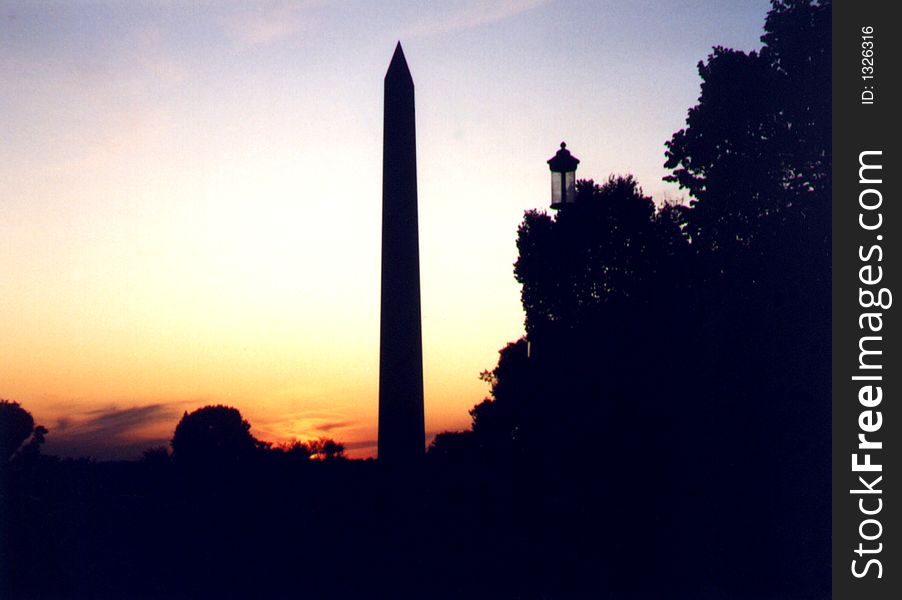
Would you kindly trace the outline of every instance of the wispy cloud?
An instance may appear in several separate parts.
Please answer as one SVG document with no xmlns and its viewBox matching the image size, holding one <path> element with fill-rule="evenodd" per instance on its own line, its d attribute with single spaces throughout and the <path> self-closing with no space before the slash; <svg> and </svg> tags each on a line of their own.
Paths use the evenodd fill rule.
<svg viewBox="0 0 902 600">
<path fill-rule="evenodd" d="M 177 410 L 167 404 L 153 404 L 123 409 L 97 409 L 87 412 L 88 418 L 78 424 L 78 429 L 85 432 L 92 432 L 101 433 L 111 438 L 121 437 L 130 434 L 135 430 L 162 419 L 168 419 L 177 414 Z"/>
<path fill-rule="evenodd" d="M 319 22 L 315 9 L 329 3 L 331 0 L 298 0 L 294 1 L 272 0 L 268 1 L 250 3 L 223 17 L 221 23 L 227 36 L 236 44 L 242 46 L 253 46 L 266 44 L 308 32 L 314 29 Z"/>
<path fill-rule="evenodd" d="M 215 402 L 193 400 L 122 407 L 116 405 L 79 411 L 71 411 L 46 424 L 50 431 L 47 440 L 46 453 L 72 457 L 88 457 L 105 460 L 114 460 L 139 458 L 144 450 L 158 446 L 168 446 L 173 432 L 183 413 Z M 327 436 L 343 442 L 372 435 L 367 424 L 338 411 L 301 411 L 282 415 L 274 420 L 251 418 L 252 434 L 265 441 L 278 442 L 294 439 L 309 440 Z M 376 440 L 347 443 L 346 448 L 364 456 L 372 453 L 366 450 L 375 449 Z"/>
<path fill-rule="evenodd" d="M 464 0 L 459 2 L 452 2 L 450 9 L 443 13 L 431 13 L 428 19 L 424 19 L 414 24 L 403 33 L 402 37 L 409 37 L 426 36 L 465 30 L 508 19 L 538 7 L 549 2 L 549 0 Z"/>
<path fill-rule="evenodd" d="M 49 425 L 50 432 L 47 439 L 47 453 L 68 456 L 84 456 L 103 459 L 125 459 L 139 457 L 142 451 L 150 447 L 168 444 L 168 439 L 180 416 L 184 403 L 155 404 L 123 408 L 113 407 L 88 410 L 78 414 L 61 417 Z"/>
<path fill-rule="evenodd" d="M 283 415 L 277 420 L 254 424 L 254 428 L 265 439 L 276 441 L 280 438 L 290 437 L 304 440 L 313 439 L 324 436 L 335 436 L 342 437 L 350 431 L 360 426 L 359 422 L 348 418 L 345 414 L 338 412 L 302 411 Z"/>
<path fill-rule="evenodd" d="M 371 450 L 375 450 L 377 446 L 377 440 L 364 440 L 362 441 L 352 442 L 344 444 L 346 450 L 351 451 Z M 354 454 L 362 454 L 357 452 Z"/>
<path fill-rule="evenodd" d="M 338 429 L 345 428 L 355 425 L 354 421 L 345 420 L 343 421 L 333 421 L 321 423 L 316 426 L 316 429 L 319 431 L 328 432 L 334 429 Z"/>
</svg>

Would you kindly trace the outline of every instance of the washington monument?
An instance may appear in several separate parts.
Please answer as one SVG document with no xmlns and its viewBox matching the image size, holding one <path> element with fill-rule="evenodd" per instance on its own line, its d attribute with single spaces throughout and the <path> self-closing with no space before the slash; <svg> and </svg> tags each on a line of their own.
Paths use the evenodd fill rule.
<svg viewBox="0 0 902 600">
<path fill-rule="evenodd" d="M 416 462 L 423 456 L 425 441 L 418 231 L 416 145 L 414 97 L 413 81 L 399 41 L 384 79 L 383 184 L 379 402 L 378 435 L 378 457 L 380 461 L 395 464 Z"/>
</svg>

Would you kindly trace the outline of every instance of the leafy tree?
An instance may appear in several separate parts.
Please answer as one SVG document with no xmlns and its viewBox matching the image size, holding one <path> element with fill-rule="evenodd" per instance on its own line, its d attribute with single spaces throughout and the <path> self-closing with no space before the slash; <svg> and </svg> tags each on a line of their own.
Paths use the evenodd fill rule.
<svg viewBox="0 0 902 600">
<path fill-rule="evenodd" d="M 308 453 L 309 458 L 317 460 L 333 460 L 345 458 L 345 450 L 344 445 L 329 438 L 321 438 L 317 440 L 312 440 L 304 444 Z"/>
<path fill-rule="evenodd" d="M 671 323 L 654 318 L 660 307 L 679 303 L 683 297 L 681 276 L 689 244 L 683 232 L 683 207 L 670 205 L 658 210 L 632 176 L 611 177 L 601 186 L 590 180 L 577 181 L 577 202 L 563 207 L 553 217 L 541 211 L 527 211 L 518 230 L 519 256 L 513 272 L 522 286 L 521 298 L 526 318 L 527 336 L 501 349 L 497 366 L 480 377 L 491 385 L 490 396 L 471 410 L 472 435 L 437 438 L 431 453 L 447 455 L 480 452 L 485 456 L 543 462 L 560 460 L 560 456 L 548 452 L 550 439 L 571 458 L 588 457 L 598 450 L 598 437 L 615 439 L 614 418 L 628 418 L 636 394 L 652 395 L 654 384 L 666 376 L 649 374 L 649 345 L 665 355 L 674 345 Z"/>
<path fill-rule="evenodd" d="M 814 498 L 829 498 L 830 428 L 830 321 L 831 79 L 831 2 L 827 0 L 774 0 L 766 21 L 761 51 L 748 53 L 718 47 L 699 67 L 702 83 L 698 105 L 690 109 L 686 126 L 669 141 L 666 166 L 674 170 L 668 179 L 677 182 L 693 196 L 692 206 L 681 215 L 693 243 L 691 295 L 682 321 L 689 333 L 686 350 L 695 360 L 685 365 L 682 381 L 703 391 L 692 395 L 682 422 L 696 426 L 693 455 L 712 447 L 719 449 L 705 467 L 693 466 L 689 476 L 698 482 L 717 481 L 722 499 L 717 504 L 698 498 L 705 517 L 726 538 L 743 539 L 748 551 L 774 561 L 758 569 L 786 581 L 804 582 L 810 591 L 829 584 L 829 575 L 810 566 L 808 573 L 793 569 L 793 556 L 821 557 L 810 564 L 829 564 L 829 540 L 815 532 L 829 532 L 829 505 Z M 727 577 L 747 577 L 740 566 L 723 564 L 721 555 L 711 563 L 734 570 Z M 784 511 L 763 490 L 779 490 Z M 724 506 L 750 516 L 739 521 Z"/>
<path fill-rule="evenodd" d="M 175 460 L 193 463 L 228 462 L 246 459 L 252 456 L 259 447 L 259 443 L 250 432 L 250 424 L 243 418 L 237 409 L 221 405 L 207 406 L 190 413 L 185 412 L 175 430 L 171 443 Z"/>
<path fill-rule="evenodd" d="M 831 147 L 832 127 L 831 95 L 832 61 L 831 26 L 832 0 L 785 0 L 774 3 L 766 21 L 761 56 L 780 76 L 780 88 L 772 93 L 774 97 L 782 100 L 779 117 L 784 119 L 792 133 L 791 139 L 787 140 L 793 158 L 791 168 L 798 189 L 827 192 L 831 189 L 832 157 Z"/>
<path fill-rule="evenodd" d="M 633 176 L 611 177 L 600 187 L 591 180 L 578 182 L 576 203 L 562 208 L 554 218 L 543 212 L 531 211 L 526 213 L 518 232 L 519 257 L 515 265 L 515 277 L 522 286 L 521 298 L 526 317 L 526 329 L 531 341 L 539 345 L 552 330 L 575 331 L 607 324 L 623 310 L 634 311 L 647 307 L 669 289 L 664 278 L 670 277 L 685 238 L 671 217 L 671 209 L 663 219 L 658 213 L 651 198 L 644 195 Z"/>
<path fill-rule="evenodd" d="M 27 461 L 36 461 L 41 455 L 41 447 L 45 442 L 46 436 L 49 432 L 47 428 L 41 425 L 36 425 L 33 431 L 30 440 L 19 451 L 15 458 Z"/>
<path fill-rule="evenodd" d="M 762 420 L 789 405 L 780 401 L 787 389 L 799 387 L 798 399 L 828 395 L 831 244 L 830 228 L 831 174 L 831 0 L 774 0 L 766 21 L 761 52 L 746 53 L 718 47 L 699 67 L 702 83 L 698 105 L 689 110 L 686 128 L 675 133 L 668 145 L 666 166 L 674 170 L 667 179 L 677 182 L 693 195 L 692 206 L 679 214 L 694 244 L 692 293 L 687 303 L 691 310 L 683 319 L 694 336 L 692 353 L 699 358 L 694 377 L 710 380 L 718 395 L 744 399 L 750 407 L 763 407 Z M 744 359 L 715 350 L 730 344 L 737 346 Z"/>
<path fill-rule="evenodd" d="M 828 227 L 830 179 L 832 157 L 830 147 L 831 125 L 830 92 L 831 52 L 830 40 L 831 0 L 775 0 L 766 20 L 762 51 L 746 53 L 718 46 L 698 68 L 702 81 L 698 105 L 689 110 L 686 128 L 675 133 L 667 145 L 665 166 L 674 170 L 666 179 L 686 188 L 695 199 L 687 220 L 692 239 L 710 248 L 745 246 L 764 229 L 778 227 L 788 209 L 803 215 L 821 229 Z"/>
<path fill-rule="evenodd" d="M 697 525 L 695 532 L 683 531 L 687 553 L 712 566 L 711 580 L 756 582 L 758 596 L 772 596 L 775 588 L 800 597 L 822 596 L 830 575 L 811 565 L 829 565 L 829 540 L 815 532 L 829 532 L 829 501 L 829 469 L 830 275 L 830 1 L 774 0 L 759 52 L 747 53 L 719 47 L 698 68 L 703 82 L 698 105 L 690 109 L 686 126 L 666 144 L 669 175 L 693 196 L 690 206 L 668 205 L 657 211 L 631 178 L 610 178 L 603 186 L 581 181 L 577 203 L 563 207 L 554 217 L 534 210 L 526 214 L 519 230 L 515 276 L 521 284 L 528 339 L 503 348 L 496 369 L 484 376 L 492 386 L 491 397 L 473 408 L 470 434 L 437 439 L 434 452 L 528 457 L 530 468 L 551 464 L 545 472 L 578 474 L 589 456 L 603 460 L 612 481 L 628 481 L 638 469 L 644 476 L 630 487 L 631 497 L 648 501 L 646 513 Z M 638 508 L 621 506 L 602 492 L 604 506 L 613 511 Z M 819 556 L 803 570 L 795 561 L 796 556 Z M 731 561 L 730 554 L 761 559 Z"/>
<path fill-rule="evenodd" d="M 473 435 L 472 442 L 477 444 L 484 453 L 500 456 L 508 456 L 523 448 L 524 434 L 528 434 L 530 427 L 527 423 L 538 408 L 531 382 L 528 360 L 528 344 L 525 337 L 516 342 L 510 343 L 500 350 L 498 365 L 490 372 L 484 372 L 480 378 L 491 384 L 490 397 L 473 407 L 470 411 Z M 452 451 L 451 440 L 443 440 L 447 453 Z"/>
<path fill-rule="evenodd" d="M 6 464 L 35 430 L 34 420 L 31 414 L 17 402 L 0 399 L 0 464 Z M 39 425 L 38 439 L 42 442 L 47 430 Z"/>
<path fill-rule="evenodd" d="M 474 435 L 472 431 L 446 431 L 436 435 L 428 449 L 428 455 L 431 459 L 435 459 L 443 462 L 460 463 L 468 463 L 479 459 L 475 444 L 473 439 Z"/>
<path fill-rule="evenodd" d="M 281 453 L 290 459 L 306 461 L 310 459 L 311 455 L 309 446 L 305 443 L 298 440 L 293 441 L 280 444 L 275 447 L 274 451 Z"/>
<path fill-rule="evenodd" d="M 767 414 L 786 413 L 785 390 L 807 368 L 809 389 L 799 393 L 806 398 L 823 387 L 829 312 L 829 135 L 829 102 L 823 101 L 829 90 L 829 2 L 777 1 L 768 16 L 762 51 L 746 53 L 718 47 L 699 68 L 703 83 L 699 105 L 690 109 L 686 127 L 667 144 L 670 175 L 693 195 L 692 206 L 667 205 L 657 210 L 631 177 L 612 177 L 602 185 L 579 181 L 577 203 L 563 207 L 554 217 L 538 211 L 527 212 L 519 229 L 515 276 L 521 284 L 528 339 L 503 349 L 497 368 L 488 375 L 493 395 L 472 410 L 474 441 L 484 451 L 506 445 L 542 448 L 541 436 L 618 439 L 613 422 L 633 419 L 646 423 L 660 440 L 669 422 L 714 432 L 718 411 L 725 406 L 752 425 L 726 441 L 697 436 L 712 445 L 727 444 L 747 460 L 777 452 L 753 436 L 767 428 Z M 788 92 L 802 85 L 811 87 L 797 95 Z M 724 460 L 738 459 L 737 453 L 724 452 Z M 807 351 L 798 352 L 801 339 Z"/>
</svg>

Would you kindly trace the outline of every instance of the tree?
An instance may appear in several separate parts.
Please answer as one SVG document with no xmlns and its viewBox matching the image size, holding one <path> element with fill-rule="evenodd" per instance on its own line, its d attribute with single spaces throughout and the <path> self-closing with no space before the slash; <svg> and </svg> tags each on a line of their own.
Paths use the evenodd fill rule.
<svg viewBox="0 0 902 600">
<path fill-rule="evenodd" d="M 345 450 L 344 445 L 329 438 L 319 438 L 321 439 L 309 441 L 305 443 L 309 458 L 316 460 L 333 460 L 345 458 Z"/>
<path fill-rule="evenodd" d="M 273 448 L 274 452 L 279 453 L 292 460 L 308 461 L 311 455 L 310 449 L 306 443 L 298 440 L 279 444 Z"/>
<path fill-rule="evenodd" d="M 691 206 L 668 205 L 657 210 L 631 178 L 612 178 L 602 185 L 579 181 L 577 203 L 563 207 L 554 217 L 538 211 L 527 212 L 518 232 L 517 282 L 521 283 L 528 338 L 502 348 L 497 367 L 482 377 L 492 385 L 490 397 L 472 409 L 472 431 L 438 437 L 430 453 L 446 460 L 455 455 L 464 463 L 475 453 L 516 459 L 515 468 L 500 473 L 524 472 L 531 489 L 579 489 L 561 503 L 585 532 L 626 545 L 637 540 L 634 552 L 665 548 L 656 563 L 672 567 L 674 578 L 696 569 L 689 560 L 711 570 L 698 574 L 730 595 L 734 589 L 756 597 L 823 597 L 829 594 L 829 442 L 830 194 L 829 77 L 830 1 L 774 0 L 760 52 L 747 53 L 719 47 L 699 67 L 703 87 L 698 105 L 689 110 L 687 125 L 668 142 L 667 165 L 674 180 L 692 195 Z M 642 523 L 618 519 L 627 514 L 647 516 Z M 631 573 L 629 564 L 613 562 L 615 572 Z M 635 578 L 626 577 L 625 586 L 635 593 Z M 801 566 L 798 556 L 818 557 Z"/>
<path fill-rule="evenodd" d="M 632 176 L 611 177 L 601 186 L 590 180 L 578 181 L 576 203 L 561 208 L 554 218 L 542 212 L 528 211 L 518 231 L 519 258 L 515 264 L 515 277 L 522 286 L 521 298 L 526 317 L 526 330 L 531 342 L 541 345 L 547 336 L 568 331 L 596 331 L 620 319 L 622 311 L 633 312 L 648 308 L 651 302 L 665 300 L 662 296 L 672 291 L 672 274 L 685 241 L 678 224 L 671 220 L 672 208 L 664 219 Z"/>
<path fill-rule="evenodd" d="M 17 402 L 0 399 L 0 464 L 6 464 L 35 430 L 34 420 L 31 414 Z M 38 436 L 42 443 L 43 437 L 48 431 L 40 426 Z"/>
<path fill-rule="evenodd" d="M 428 456 L 432 459 L 441 462 L 448 462 L 454 464 L 464 464 L 485 458 L 480 457 L 473 439 L 474 435 L 472 431 L 445 431 L 436 435 L 428 449 Z"/>
<path fill-rule="evenodd" d="M 748 53 L 718 47 L 698 68 L 702 81 L 699 103 L 689 110 L 686 128 L 675 133 L 668 144 L 666 167 L 674 170 L 667 179 L 677 182 L 693 196 L 692 205 L 681 214 L 692 243 L 692 293 L 682 320 L 689 338 L 683 383 L 700 391 L 691 395 L 681 422 L 695 427 L 693 456 L 715 446 L 719 450 L 704 467 L 693 465 L 687 477 L 700 485 L 716 480 L 722 499 L 714 504 L 699 496 L 700 516 L 723 532 L 720 545 L 742 538 L 746 553 L 769 557 L 772 562 L 755 569 L 823 596 L 830 575 L 810 565 L 807 573 L 796 568 L 793 556 L 819 557 L 811 565 L 828 565 L 829 504 L 813 500 L 830 496 L 830 395 L 831 141 L 831 2 L 827 0 L 774 0 L 766 21 L 761 51 Z M 720 556 L 711 558 L 735 580 L 749 575 L 738 565 L 727 565 Z M 775 504 L 770 490 L 779 490 L 780 502 Z M 749 517 L 738 520 L 727 506 Z"/>
<path fill-rule="evenodd" d="M 518 231 L 519 256 L 513 270 L 520 285 L 527 336 L 501 349 L 497 366 L 480 377 L 491 385 L 490 397 L 471 409 L 472 435 L 438 437 L 432 451 L 435 456 L 480 452 L 485 456 L 547 462 L 562 458 L 548 447 L 565 448 L 570 461 L 577 457 L 589 458 L 598 447 L 598 437 L 616 438 L 612 419 L 635 417 L 648 408 L 649 402 L 634 403 L 636 395 L 652 396 L 661 392 L 654 386 L 666 377 L 664 369 L 649 363 L 649 350 L 666 354 L 675 346 L 675 323 L 655 318 L 662 306 L 678 305 L 685 296 L 681 288 L 689 242 L 682 230 L 684 207 L 668 205 L 658 210 L 632 176 L 612 176 L 601 186 L 590 180 L 577 181 L 577 202 L 562 207 L 553 217 L 541 211 L 527 211 Z"/>
<path fill-rule="evenodd" d="M 46 436 L 49 432 L 47 428 L 41 425 L 35 426 L 30 439 L 19 451 L 15 458 L 26 461 L 36 461 L 41 455 L 41 447 L 45 442 Z"/>
<path fill-rule="evenodd" d="M 258 450 L 259 443 L 250 432 L 250 424 L 243 418 L 237 409 L 221 405 L 207 406 L 190 413 L 185 413 L 176 428 L 171 442 L 174 459 L 190 463 L 232 462 L 248 459 Z"/>
<path fill-rule="evenodd" d="M 688 230 L 693 240 L 713 249 L 745 246 L 764 230 L 779 227 L 789 209 L 808 218 L 808 223 L 821 229 L 828 228 L 831 161 L 830 47 L 831 0 L 775 0 L 766 20 L 762 51 L 746 53 L 718 46 L 698 68 L 702 82 L 699 103 L 689 110 L 686 128 L 676 132 L 667 145 L 665 166 L 674 171 L 665 179 L 676 182 L 693 196 L 693 209 L 687 215 Z"/>
<path fill-rule="evenodd" d="M 468 442 L 477 445 L 483 453 L 495 456 L 509 456 L 520 451 L 532 428 L 526 421 L 533 422 L 537 403 L 531 382 L 526 338 L 510 343 L 499 351 L 499 361 L 495 368 L 480 375 L 481 379 L 491 385 L 490 396 L 469 411 L 472 421 L 472 437 L 436 439 L 436 453 L 450 454 Z"/>
</svg>

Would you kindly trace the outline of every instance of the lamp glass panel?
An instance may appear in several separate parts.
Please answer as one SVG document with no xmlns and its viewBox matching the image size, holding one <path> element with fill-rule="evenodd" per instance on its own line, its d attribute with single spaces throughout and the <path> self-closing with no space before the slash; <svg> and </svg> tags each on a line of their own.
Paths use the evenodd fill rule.
<svg viewBox="0 0 902 600">
<path fill-rule="evenodd" d="M 561 180 L 562 174 L 558 172 L 551 172 L 551 201 L 552 205 L 560 204 L 562 201 L 562 189 Z"/>
<path fill-rule="evenodd" d="M 575 171 L 570 171 L 565 173 L 564 172 L 565 190 L 565 195 L 566 193 L 565 202 L 570 203 L 575 202 Z"/>
</svg>

